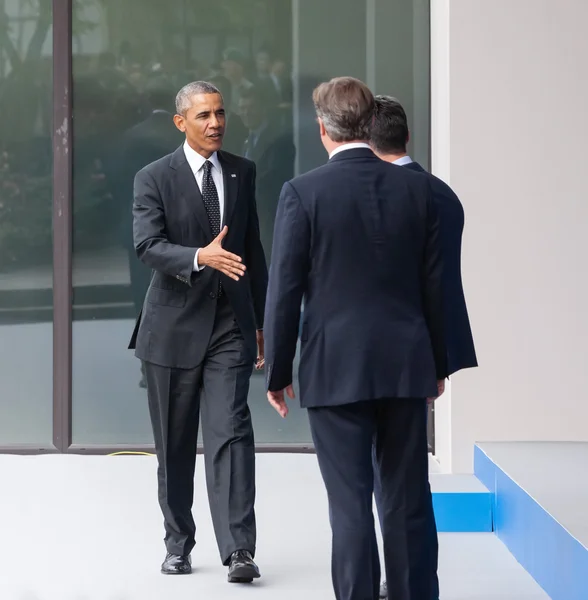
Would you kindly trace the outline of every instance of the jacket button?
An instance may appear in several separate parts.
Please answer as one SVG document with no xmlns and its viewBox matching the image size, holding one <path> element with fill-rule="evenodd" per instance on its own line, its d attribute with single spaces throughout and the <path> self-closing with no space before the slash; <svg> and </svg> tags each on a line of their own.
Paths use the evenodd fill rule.
<svg viewBox="0 0 588 600">
<path fill-rule="evenodd" d="M 210 292 L 209 294 L 210 298 L 215 299 L 217 296 L 215 292 Z"/>
</svg>

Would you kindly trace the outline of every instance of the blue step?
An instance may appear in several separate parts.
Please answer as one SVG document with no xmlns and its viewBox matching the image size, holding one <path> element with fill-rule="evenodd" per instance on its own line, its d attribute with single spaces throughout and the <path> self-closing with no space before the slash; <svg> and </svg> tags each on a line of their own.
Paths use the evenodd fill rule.
<svg viewBox="0 0 588 600">
<path fill-rule="evenodd" d="M 474 475 L 430 474 L 430 480 L 437 528 L 440 533 L 465 532 L 493 532 L 493 517 L 492 513 L 493 501 L 492 494 Z"/>
</svg>

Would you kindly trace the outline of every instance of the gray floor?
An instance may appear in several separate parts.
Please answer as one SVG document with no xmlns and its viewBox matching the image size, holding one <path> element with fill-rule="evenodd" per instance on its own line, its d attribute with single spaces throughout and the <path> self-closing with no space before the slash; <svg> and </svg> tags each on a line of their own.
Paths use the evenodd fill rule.
<svg viewBox="0 0 588 600">
<path fill-rule="evenodd" d="M 515 442 L 511 443 L 484 443 L 479 445 L 490 458 L 571 534 L 588 549 L 588 519 L 586 515 L 588 504 L 588 480 L 585 476 L 588 459 L 588 443 L 560 442 Z"/>
<path fill-rule="evenodd" d="M 225 570 L 219 563 L 204 493 L 202 463 L 198 464 L 195 512 L 199 528 L 199 544 L 194 553 L 195 572 L 191 577 L 167 578 L 157 572 L 163 553 L 161 525 L 155 490 L 155 459 L 148 457 L 0 456 L 3 490 L 0 496 L 0 527 L 3 542 L 0 547 L 0 598 L 4 600 L 220 600 L 232 598 L 261 598 L 287 600 L 327 600 L 333 597 L 329 576 L 329 531 L 326 501 L 314 456 L 297 455 L 259 455 L 258 460 L 258 500 L 257 504 L 259 539 L 258 560 L 264 575 L 259 584 L 247 587 L 231 586 L 225 582 Z M 492 534 L 454 534 L 441 536 L 440 574 L 444 600 L 543 600 L 547 598 Z"/>
</svg>

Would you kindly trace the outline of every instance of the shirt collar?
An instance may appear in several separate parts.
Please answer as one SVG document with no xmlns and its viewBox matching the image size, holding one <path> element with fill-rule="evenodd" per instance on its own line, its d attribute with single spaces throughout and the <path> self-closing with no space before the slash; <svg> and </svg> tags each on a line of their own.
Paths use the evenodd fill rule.
<svg viewBox="0 0 588 600">
<path fill-rule="evenodd" d="M 413 162 L 412 158 L 408 155 L 405 156 L 400 158 L 391 163 L 399 166 L 403 166 L 409 164 Z"/>
<path fill-rule="evenodd" d="M 369 144 L 361 142 L 355 142 L 353 143 L 349 143 L 343 144 L 334 149 L 330 154 L 328 158 L 331 158 L 340 152 L 353 149 L 364 148 L 371 149 Z"/>
<path fill-rule="evenodd" d="M 217 152 L 214 153 L 207 159 L 194 150 L 186 141 L 183 147 L 187 161 L 191 168 L 193 173 L 197 173 L 203 167 L 206 160 L 209 160 L 212 164 L 220 173 L 221 169 L 220 163 Z"/>
</svg>

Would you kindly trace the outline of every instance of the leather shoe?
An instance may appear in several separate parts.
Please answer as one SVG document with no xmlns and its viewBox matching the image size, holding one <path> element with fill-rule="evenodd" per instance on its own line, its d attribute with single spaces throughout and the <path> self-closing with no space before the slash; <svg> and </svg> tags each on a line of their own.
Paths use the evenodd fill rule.
<svg viewBox="0 0 588 600">
<path fill-rule="evenodd" d="M 168 553 L 161 567 L 161 573 L 168 575 L 172 575 L 191 574 L 192 569 L 190 556 L 184 556 Z"/>
<path fill-rule="evenodd" d="M 387 599 L 388 597 L 387 582 L 385 581 L 380 585 L 379 598 L 382 600 Z"/>
<path fill-rule="evenodd" d="M 260 573 L 258 568 L 254 561 L 250 552 L 242 550 L 240 550 L 233 553 L 230 560 L 228 576 L 228 581 L 231 583 L 251 583 L 255 579 L 260 577 Z"/>
</svg>

